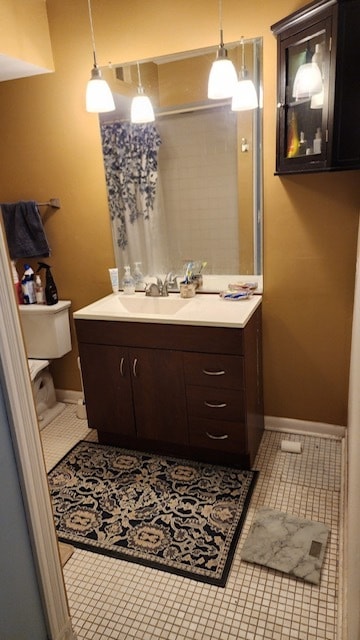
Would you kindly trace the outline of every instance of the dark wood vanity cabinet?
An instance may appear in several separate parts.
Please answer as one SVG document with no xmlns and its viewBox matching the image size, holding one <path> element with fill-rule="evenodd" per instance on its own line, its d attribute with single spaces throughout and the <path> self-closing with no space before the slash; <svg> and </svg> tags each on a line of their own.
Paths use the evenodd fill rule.
<svg viewBox="0 0 360 640">
<path fill-rule="evenodd" d="M 276 172 L 281 174 L 339 170 L 360 168 L 360 128 L 359 124 L 360 102 L 360 89 L 358 80 L 360 60 L 360 0 L 316 0 L 270 27 L 277 38 L 278 48 L 278 94 L 277 117 Z M 319 70 L 318 79 L 311 89 L 309 81 L 302 83 L 298 72 L 314 62 Z"/>
<path fill-rule="evenodd" d="M 262 365 L 261 342 L 261 307 L 257 308 L 244 329 L 98 320 L 75 319 L 79 348 L 89 428 L 97 429 L 100 442 L 221 463 L 249 467 L 253 464 L 263 431 Z"/>
</svg>

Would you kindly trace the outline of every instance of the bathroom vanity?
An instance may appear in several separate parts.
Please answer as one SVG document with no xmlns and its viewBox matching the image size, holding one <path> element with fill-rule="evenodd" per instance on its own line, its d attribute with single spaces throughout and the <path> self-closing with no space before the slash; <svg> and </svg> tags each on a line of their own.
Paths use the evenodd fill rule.
<svg viewBox="0 0 360 640">
<path fill-rule="evenodd" d="M 227 464 L 233 464 L 248 468 L 253 465 L 263 430 L 262 358 L 261 347 L 261 295 L 242 301 L 225 301 L 215 294 L 199 294 L 187 301 L 173 294 L 166 298 L 146 298 L 143 293 L 130 296 L 113 294 L 74 313 L 80 356 L 89 428 L 97 429 L 99 442 Z"/>
</svg>

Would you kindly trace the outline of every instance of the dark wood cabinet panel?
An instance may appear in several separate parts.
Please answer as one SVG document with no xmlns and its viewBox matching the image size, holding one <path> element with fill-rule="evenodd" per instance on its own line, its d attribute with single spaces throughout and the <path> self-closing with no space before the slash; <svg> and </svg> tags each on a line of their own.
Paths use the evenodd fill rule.
<svg viewBox="0 0 360 640">
<path fill-rule="evenodd" d="M 261 308 L 259 306 L 244 328 L 231 328 L 135 323 L 117 321 L 75 320 L 78 340 L 89 426 L 98 430 L 100 442 L 223 463 L 249 467 L 253 465 L 264 427 L 262 391 Z"/>
<path fill-rule="evenodd" d="M 134 398 L 134 407 L 138 436 L 145 439 L 184 444 L 188 443 L 187 413 L 184 383 L 182 373 L 182 358 L 181 353 L 167 350 L 132 348 L 130 354 L 133 370 L 133 377 L 132 382 Z"/>
<path fill-rule="evenodd" d="M 115 347 L 93 344 L 79 343 L 79 349 L 88 421 L 89 427 L 94 428 L 100 431 L 120 433 L 124 435 L 135 435 L 135 425 L 129 364 L 127 350 Z"/>
<path fill-rule="evenodd" d="M 360 0 L 316 0 L 270 27 L 277 38 L 278 54 L 278 86 L 276 168 L 277 174 L 329 171 L 360 168 L 360 130 L 358 119 L 360 108 L 360 93 L 358 79 L 358 72 L 360 61 Z M 319 77 L 311 76 L 315 83 L 299 81 L 299 71 L 313 64 Z"/>
</svg>

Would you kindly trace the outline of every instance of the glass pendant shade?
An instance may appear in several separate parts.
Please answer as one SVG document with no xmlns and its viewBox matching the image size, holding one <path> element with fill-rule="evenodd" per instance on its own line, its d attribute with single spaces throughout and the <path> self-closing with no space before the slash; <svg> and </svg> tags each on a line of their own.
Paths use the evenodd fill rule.
<svg viewBox="0 0 360 640">
<path fill-rule="evenodd" d="M 115 110 L 115 105 L 112 93 L 106 81 L 102 78 L 101 71 L 96 67 L 94 67 L 91 73 L 91 77 L 87 84 L 86 93 L 86 111 L 93 113 L 103 113 L 113 111 Z"/>
<path fill-rule="evenodd" d="M 320 93 L 314 94 L 311 98 L 310 108 L 313 109 L 319 109 L 323 107 L 324 103 L 324 93 L 323 89 Z"/>
<path fill-rule="evenodd" d="M 255 87 L 252 81 L 248 79 L 240 79 L 236 86 L 232 99 L 231 109 L 234 111 L 243 111 L 256 109 L 258 106 L 258 100 L 256 92 Z"/>
<path fill-rule="evenodd" d="M 232 97 L 237 81 L 237 76 L 235 68 L 232 62 L 225 56 L 223 57 L 219 57 L 213 62 L 209 76 L 208 85 L 208 99 L 224 99 Z"/>
<path fill-rule="evenodd" d="M 307 98 L 311 98 L 312 96 L 321 92 L 323 88 L 321 73 L 318 65 L 312 61 L 301 65 L 298 69 L 295 78 L 293 88 L 293 97 L 296 99 Z"/>
<path fill-rule="evenodd" d="M 154 111 L 150 100 L 148 96 L 144 95 L 143 93 L 139 93 L 138 95 L 133 98 L 131 105 L 131 122 L 135 124 L 149 123 L 154 121 L 155 119 Z"/>
<path fill-rule="evenodd" d="M 151 101 L 149 97 L 145 95 L 141 81 L 140 66 L 137 62 L 138 82 L 138 94 L 132 100 L 131 106 L 130 117 L 131 123 L 136 124 L 143 124 L 152 122 L 155 120 L 155 116 L 153 108 Z"/>
</svg>

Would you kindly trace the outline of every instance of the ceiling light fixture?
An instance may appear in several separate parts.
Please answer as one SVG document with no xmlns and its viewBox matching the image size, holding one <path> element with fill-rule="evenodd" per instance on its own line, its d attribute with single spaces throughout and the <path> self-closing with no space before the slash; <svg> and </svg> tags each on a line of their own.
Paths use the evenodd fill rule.
<svg viewBox="0 0 360 640">
<path fill-rule="evenodd" d="M 138 83 L 138 94 L 133 99 L 131 105 L 131 123 L 137 124 L 141 124 L 153 122 L 155 119 L 154 111 L 149 97 L 145 95 L 143 86 L 141 82 L 140 69 L 139 63 L 137 61 Z"/>
<path fill-rule="evenodd" d="M 236 111 L 243 111 L 256 109 L 258 106 L 258 100 L 255 87 L 253 81 L 248 78 L 248 72 L 245 66 L 245 54 L 244 37 L 241 38 L 242 56 L 242 60 L 239 81 L 236 85 L 232 98 L 231 110 Z"/>
<path fill-rule="evenodd" d="M 94 33 L 93 24 L 90 1 L 88 0 L 88 8 L 92 42 L 94 66 L 91 72 L 91 77 L 87 84 L 86 93 L 86 111 L 94 113 L 100 113 L 114 111 L 115 109 L 115 103 L 110 89 L 106 81 L 102 78 L 102 74 L 97 64 Z"/>
<path fill-rule="evenodd" d="M 213 62 L 209 76 L 208 85 L 208 99 L 223 99 L 232 97 L 237 81 L 237 74 L 234 66 L 231 60 L 228 59 L 228 54 L 227 50 L 224 46 L 223 38 L 222 19 L 222 0 L 219 0 L 219 11 L 220 33 L 220 44 L 217 51 L 216 60 Z"/>
</svg>

